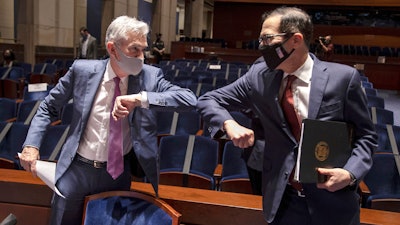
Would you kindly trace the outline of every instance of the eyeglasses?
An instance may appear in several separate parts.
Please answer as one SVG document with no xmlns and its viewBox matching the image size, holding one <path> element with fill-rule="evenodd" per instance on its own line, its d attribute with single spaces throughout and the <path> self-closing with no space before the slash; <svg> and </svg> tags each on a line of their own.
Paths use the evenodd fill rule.
<svg viewBox="0 0 400 225">
<path fill-rule="evenodd" d="M 286 36 L 291 34 L 293 33 L 280 33 L 276 34 L 268 34 L 260 36 L 259 39 L 258 38 L 260 44 L 263 43 L 261 44 L 266 44 L 266 45 L 270 44 L 273 38 L 280 36 Z"/>
<path fill-rule="evenodd" d="M 140 54 L 144 52 L 145 50 L 146 52 L 147 47 L 140 46 L 136 45 L 133 45 L 127 48 L 129 56 L 131 56 L 135 57 Z M 118 45 L 120 44 L 114 43 L 117 48 L 121 51 L 122 51 L 121 47 Z"/>
</svg>

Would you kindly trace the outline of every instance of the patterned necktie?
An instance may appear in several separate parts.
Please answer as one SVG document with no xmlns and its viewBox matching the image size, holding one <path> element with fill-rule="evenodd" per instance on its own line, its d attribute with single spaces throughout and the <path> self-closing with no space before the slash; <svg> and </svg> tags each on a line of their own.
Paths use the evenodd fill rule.
<svg viewBox="0 0 400 225">
<path fill-rule="evenodd" d="M 298 142 L 300 138 L 300 127 L 299 120 L 294 108 L 294 103 L 291 85 L 294 80 L 298 78 L 297 77 L 293 75 L 288 75 L 287 80 L 287 84 L 281 101 L 281 105 L 285 115 L 287 122 L 288 122 L 292 132 L 292 133 Z"/>
<path fill-rule="evenodd" d="M 108 144 L 108 154 L 107 171 L 112 177 L 114 179 L 118 178 L 123 171 L 124 164 L 123 159 L 123 150 L 122 148 L 123 144 L 122 127 L 122 123 L 120 119 L 115 121 L 112 116 L 112 112 L 114 107 L 114 103 L 117 96 L 122 95 L 119 86 L 120 78 L 116 77 L 114 79 L 115 84 L 114 95 L 111 106 L 110 115 L 109 133 Z"/>
</svg>

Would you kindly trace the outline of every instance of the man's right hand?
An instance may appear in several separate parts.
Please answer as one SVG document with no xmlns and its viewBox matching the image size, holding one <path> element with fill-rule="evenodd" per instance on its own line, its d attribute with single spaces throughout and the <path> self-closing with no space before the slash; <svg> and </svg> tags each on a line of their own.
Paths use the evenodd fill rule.
<svg viewBox="0 0 400 225">
<path fill-rule="evenodd" d="M 39 152 L 40 151 L 36 148 L 27 146 L 26 148 L 25 146 L 19 157 L 21 166 L 27 171 L 30 172 L 36 177 L 36 160 L 40 159 Z"/>
<path fill-rule="evenodd" d="M 223 127 L 226 132 L 228 138 L 232 141 L 235 146 L 242 148 L 247 148 L 254 145 L 254 131 L 245 127 L 244 127 L 239 124 L 234 120 L 226 120 L 223 125 Z"/>
</svg>

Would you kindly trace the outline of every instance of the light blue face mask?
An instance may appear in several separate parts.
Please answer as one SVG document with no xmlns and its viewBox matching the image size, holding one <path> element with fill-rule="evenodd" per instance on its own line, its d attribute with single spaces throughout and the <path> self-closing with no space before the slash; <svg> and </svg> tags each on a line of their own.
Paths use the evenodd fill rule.
<svg viewBox="0 0 400 225">
<path fill-rule="evenodd" d="M 116 45 L 115 45 L 117 50 L 120 57 L 120 58 L 121 59 L 116 61 L 119 67 L 125 72 L 130 75 L 134 75 L 135 76 L 139 74 L 142 69 L 143 65 L 144 64 L 143 59 L 135 57 L 131 57 L 124 54 L 120 48 Z"/>
</svg>

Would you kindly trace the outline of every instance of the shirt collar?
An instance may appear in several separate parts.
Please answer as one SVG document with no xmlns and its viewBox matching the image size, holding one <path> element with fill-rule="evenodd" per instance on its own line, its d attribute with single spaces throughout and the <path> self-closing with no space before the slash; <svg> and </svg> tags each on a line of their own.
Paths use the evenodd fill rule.
<svg viewBox="0 0 400 225">
<path fill-rule="evenodd" d="M 110 61 L 108 61 L 106 67 L 106 71 L 104 77 L 104 82 L 106 82 L 113 81 L 114 77 L 117 77 L 110 64 Z M 126 76 L 122 78 L 121 77 L 121 81 L 123 85 L 127 86 L 128 81 L 128 77 L 130 76 Z"/>
<path fill-rule="evenodd" d="M 311 57 L 312 56 L 308 55 L 306 60 L 304 64 L 291 74 L 296 76 L 299 79 L 306 83 L 310 83 L 312 74 L 312 70 L 314 62 Z M 287 75 L 289 75 L 288 73 L 284 73 L 284 77 L 282 78 L 286 78 Z"/>
</svg>

